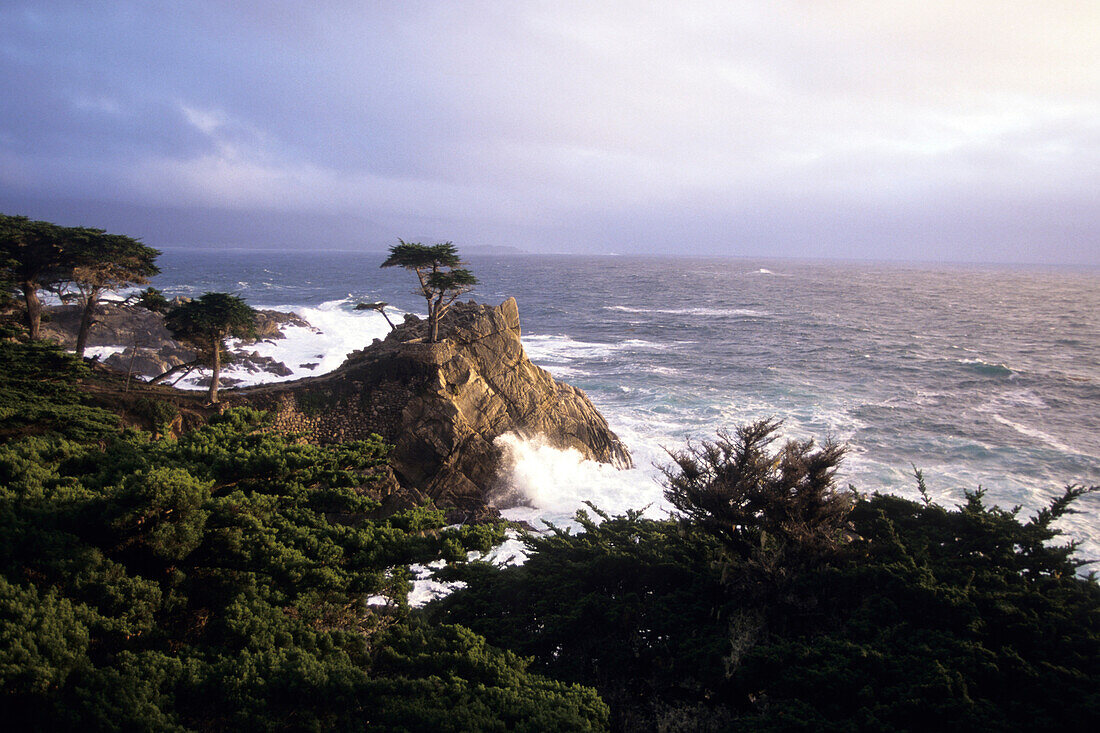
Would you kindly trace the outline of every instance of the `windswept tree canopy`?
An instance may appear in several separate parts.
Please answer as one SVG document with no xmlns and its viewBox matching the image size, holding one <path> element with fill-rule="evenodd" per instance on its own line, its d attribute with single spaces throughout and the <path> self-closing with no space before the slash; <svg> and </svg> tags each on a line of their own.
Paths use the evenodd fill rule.
<svg viewBox="0 0 1100 733">
<path fill-rule="evenodd" d="M 82 354 L 91 320 L 92 308 L 104 292 L 148 282 L 148 278 L 160 272 L 154 263 L 160 252 L 124 235 L 110 234 L 103 230 L 83 227 L 64 227 L 48 222 L 31 220 L 24 216 L 0 215 L 0 277 L 12 288 L 19 288 L 26 304 L 28 326 L 32 340 L 38 336 L 42 308 L 37 294 L 40 288 L 75 289 L 84 312 L 77 342 L 77 353 Z"/>
<path fill-rule="evenodd" d="M 64 253 L 67 233 L 72 231 L 48 222 L 31 220 L 24 216 L 0 215 L 0 264 L 17 285 L 29 280 L 38 283 L 58 273 L 64 262 Z"/>
<path fill-rule="evenodd" d="M 38 339 L 41 314 L 41 304 L 38 298 L 38 289 L 56 283 L 67 270 L 66 251 L 74 231 L 48 222 L 31 220 L 24 216 L 0 215 L 0 267 L 3 271 L 4 278 L 11 286 L 20 289 L 26 305 L 27 323 L 31 339 Z"/>
<path fill-rule="evenodd" d="M 447 242 L 431 245 L 405 242 L 399 239 L 399 244 L 391 247 L 389 256 L 380 267 L 401 267 L 416 273 L 420 286 L 419 292 L 428 303 L 431 342 L 437 341 L 439 320 L 449 307 L 459 296 L 472 290 L 479 280 L 468 270 L 461 268 L 463 264 L 453 243 Z"/>
<path fill-rule="evenodd" d="M 255 311 L 239 297 L 225 293 L 209 292 L 195 300 L 191 300 L 176 307 L 167 314 L 165 324 L 176 338 L 191 343 L 200 352 L 200 356 L 213 371 L 209 394 L 211 402 L 217 402 L 217 392 L 225 340 L 230 337 L 245 338 L 255 336 Z"/>
<path fill-rule="evenodd" d="M 93 310 L 105 293 L 134 285 L 147 284 L 149 278 L 161 272 L 154 262 L 160 252 L 143 244 L 138 240 L 122 235 L 111 234 L 99 229 L 80 228 L 71 230 L 65 255 L 68 271 L 63 277 L 64 284 L 76 290 L 76 298 L 83 310 L 76 346 L 76 355 L 83 356 L 92 320 Z"/>
<path fill-rule="evenodd" d="M 111 234 L 99 229 L 79 228 L 72 230 L 71 244 L 66 259 L 72 266 L 72 280 L 80 288 L 102 292 L 147 283 L 149 278 L 161 272 L 154 262 L 161 252 L 145 245 L 138 240 L 124 235 Z"/>
<path fill-rule="evenodd" d="M 169 312 L 166 317 L 166 325 L 178 339 L 201 342 L 211 338 L 246 337 L 253 335 L 255 326 L 255 312 L 242 298 L 225 293 L 209 292 L 196 299 L 181 304 Z"/>
</svg>

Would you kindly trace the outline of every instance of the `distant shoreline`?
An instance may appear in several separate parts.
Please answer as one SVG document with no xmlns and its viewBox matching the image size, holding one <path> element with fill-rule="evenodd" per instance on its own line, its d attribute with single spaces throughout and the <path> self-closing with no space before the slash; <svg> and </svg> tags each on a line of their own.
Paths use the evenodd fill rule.
<svg viewBox="0 0 1100 733">
<path fill-rule="evenodd" d="M 608 259 L 672 261 L 781 263 L 791 265 L 852 266 L 867 266 L 902 269 L 929 270 L 1000 270 L 1020 272 L 1051 272 L 1100 273 L 1100 265 L 1069 263 L 1026 263 L 1004 262 L 912 260 L 790 257 L 729 254 L 711 254 L 677 255 L 646 253 L 605 253 L 535 252 L 518 248 L 493 246 L 477 247 L 463 247 L 464 255 L 475 258 L 490 256 L 515 257 L 539 257 L 596 260 Z M 363 250 L 344 248 L 281 248 L 209 245 L 159 245 L 155 248 L 171 254 L 190 253 L 209 255 L 217 253 L 234 254 L 343 254 L 384 259 L 387 255 L 386 250 Z"/>
</svg>

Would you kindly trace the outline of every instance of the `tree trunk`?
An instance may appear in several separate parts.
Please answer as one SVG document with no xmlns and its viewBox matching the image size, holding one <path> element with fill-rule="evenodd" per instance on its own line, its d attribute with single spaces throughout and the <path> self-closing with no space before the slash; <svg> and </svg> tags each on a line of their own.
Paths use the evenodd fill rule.
<svg viewBox="0 0 1100 733">
<path fill-rule="evenodd" d="M 220 358 L 221 340 L 216 337 L 212 339 L 213 354 L 212 377 L 209 392 L 209 401 L 213 404 L 218 402 L 218 388 L 221 365 Z"/>
<path fill-rule="evenodd" d="M 435 343 L 438 341 L 439 311 L 439 303 L 437 302 L 430 305 L 429 317 L 430 325 L 430 343 Z"/>
<path fill-rule="evenodd" d="M 40 335 L 41 312 L 42 306 L 37 294 L 38 286 L 34 281 L 29 280 L 22 282 L 20 286 L 23 292 L 26 305 L 27 317 L 30 338 L 33 340 L 39 339 Z"/>
<path fill-rule="evenodd" d="M 188 373 L 194 369 L 199 364 L 199 360 L 197 359 L 190 362 L 183 363 L 172 367 L 149 381 L 149 384 L 157 384 L 167 380 L 171 376 L 185 371 Z"/>
<path fill-rule="evenodd" d="M 90 297 L 84 304 L 81 321 L 78 332 L 75 351 L 78 357 L 83 357 L 86 348 L 86 344 L 92 321 L 93 313 L 98 297 Z"/>
</svg>

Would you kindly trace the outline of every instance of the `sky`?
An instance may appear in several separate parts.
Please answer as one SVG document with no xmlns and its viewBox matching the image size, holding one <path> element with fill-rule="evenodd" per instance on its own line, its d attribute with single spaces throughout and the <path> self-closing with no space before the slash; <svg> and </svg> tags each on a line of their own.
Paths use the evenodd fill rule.
<svg viewBox="0 0 1100 733">
<path fill-rule="evenodd" d="M 533 252 L 704 255 L 1100 265 L 1100 3 L 1090 0 L 940 0 L 668 1 L 477 1 L 203 0 L 3 0 L 0 20 L 0 212 L 135 235 L 152 246 L 216 246 L 381 251 L 400 237 L 409 241 L 453 241 L 461 247 L 510 246 Z"/>
</svg>

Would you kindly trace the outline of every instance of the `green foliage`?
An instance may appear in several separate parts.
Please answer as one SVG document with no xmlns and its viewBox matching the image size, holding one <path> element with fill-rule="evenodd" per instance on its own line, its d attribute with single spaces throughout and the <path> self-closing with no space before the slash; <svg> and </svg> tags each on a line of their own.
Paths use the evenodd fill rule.
<svg viewBox="0 0 1100 733">
<path fill-rule="evenodd" d="M 826 521 L 826 538 L 843 525 L 842 539 L 823 544 L 812 532 L 787 535 L 788 550 L 807 536 L 812 553 L 768 550 L 769 542 L 791 516 L 805 501 L 793 487 L 786 507 L 774 495 L 758 513 L 739 510 L 737 526 L 727 524 L 737 496 L 752 496 L 759 481 L 732 480 L 750 475 L 785 482 L 784 471 L 809 478 L 815 472 L 782 468 L 791 446 L 743 460 L 754 441 L 732 441 L 680 458 L 686 474 L 667 473 L 712 502 L 716 494 L 730 498 L 661 522 L 630 514 L 594 523 L 581 512 L 578 535 L 559 530 L 527 541 L 532 554 L 524 566 L 504 569 L 476 566 L 454 572 L 470 586 L 435 604 L 438 619 L 467 625 L 493 643 L 534 658 L 533 668 L 552 677 L 596 687 L 610 704 L 615 729 L 748 730 L 1029 730 L 1078 729 L 1100 718 L 1100 588 L 1092 578 L 1080 578 L 1073 543 L 1058 545 L 1055 524 L 1087 490 L 1074 486 L 1031 519 L 984 504 L 980 490 L 955 509 L 879 495 L 852 499 L 832 491 L 831 479 L 817 484 L 819 495 L 843 500 L 844 524 Z M 813 466 L 816 452 L 795 443 L 799 466 Z M 757 547 L 766 549 L 771 571 L 763 574 Z M 725 483 L 705 492 L 707 480 Z M 759 538 L 759 546 L 741 542 L 744 537 Z M 739 435 L 760 435 L 750 426 Z"/>
<path fill-rule="evenodd" d="M 167 313 L 170 307 L 170 302 L 161 291 L 154 287 L 150 286 L 136 296 L 136 304 L 151 311 L 159 313 Z"/>
<path fill-rule="evenodd" d="M 502 540 L 500 528 L 444 528 L 443 512 L 421 507 L 387 519 L 372 519 L 389 449 L 379 439 L 328 446 L 302 445 L 269 431 L 264 413 L 237 408 L 174 441 L 153 441 L 139 432 L 100 431 L 93 442 L 79 431 L 13 436 L 0 445 L 0 708 L 9 727 L 45 729 L 304 729 L 476 730 L 603 729 L 608 710 L 592 690 L 558 683 L 528 672 L 525 660 L 493 648 L 465 629 L 410 626 L 406 564 L 447 556 L 457 559 Z M 53 362 L 68 378 L 85 367 L 42 346 L 3 345 L 0 375 L 12 394 Z M 63 379 L 47 391 L 56 410 L 80 407 Z M 372 609 L 365 598 L 388 595 L 391 605 Z"/>
<path fill-rule="evenodd" d="M 0 342 L 0 442 L 28 433 L 52 433 L 76 440 L 100 440 L 117 433 L 119 421 L 116 415 L 100 409 L 86 406 L 83 393 L 79 390 L 78 381 L 87 377 L 90 372 L 83 363 L 52 344 Z"/>
<path fill-rule="evenodd" d="M 0 265 L 8 279 L 18 285 L 29 280 L 41 286 L 40 278 L 46 283 L 62 268 L 65 259 L 64 255 L 65 229 L 49 222 L 31 220 L 26 217 L 0 214 Z"/>
<path fill-rule="evenodd" d="M 254 337 L 256 332 L 256 311 L 246 304 L 242 298 L 225 293 L 209 292 L 196 299 L 180 304 L 168 312 L 165 318 L 165 325 L 177 339 L 186 342 L 198 351 L 202 360 L 213 370 L 209 394 L 211 402 L 217 402 L 220 371 L 226 339 L 233 337 L 241 338 Z"/>
<path fill-rule="evenodd" d="M 734 435 L 720 433 L 717 440 L 670 454 L 674 464 L 664 469 L 665 496 L 687 522 L 715 537 L 726 547 L 738 575 L 751 582 L 762 577 L 769 586 L 803 566 L 816 563 L 843 544 L 846 518 L 852 506 L 852 497 L 836 490 L 832 481 L 845 449 L 830 443 L 817 450 L 813 441 L 790 441 L 774 452 L 770 450 L 781 423 L 773 420 L 763 420 L 740 427 Z"/>
<path fill-rule="evenodd" d="M 26 217 L 0 214 L 0 278 L 19 289 L 25 302 L 28 333 L 32 339 L 38 339 L 42 315 L 38 291 L 59 281 L 71 267 L 67 254 L 74 230 L 70 230 L 48 222 L 30 220 Z"/>
<path fill-rule="evenodd" d="M 216 339 L 220 342 L 231 336 L 241 338 L 255 335 L 255 311 L 240 298 L 226 293 L 211 292 L 203 294 L 200 298 L 183 303 L 169 311 L 166 317 L 165 324 L 177 338 L 198 342 L 206 346 L 211 339 Z"/>
<path fill-rule="evenodd" d="M 166 433 L 171 425 L 180 414 L 178 406 L 165 400 L 142 397 L 137 400 L 132 408 L 134 413 L 148 420 L 156 433 Z"/>
<path fill-rule="evenodd" d="M 52 288 L 66 297 L 75 296 L 83 307 L 84 313 L 78 333 L 76 352 L 82 356 L 91 322 L 91 311 L 104 292 L 146 282 L 160 270 L 153 264 L 160 252 L 124 235 L 109 234 L 103 230 L 83 227 L 63 227 L 47 222 L 30 220 L 26 217 L 0 214 L 0 277 L 8 290 L 16 286 L 22 291 L 26 305 L 29 333 L 32 339 L 38 338 L 39 325 L 43 317 L 37 291 L 41 288 Z"/>
<path fill-rule="evenodd" d="M 478 280 L 472 273 L 461 267 L 462 262 L 454 245 L 450 242 L 428 245 L 409 243 L 399 239 L 399 244 L 391 247 L 388 257 L 380 267 L 400 267 L 416 273 L 420 287 L 419 293 L 426 299 L 428 305 L 431 342 L 438 341 L 438 322 L 454 300 L 473 289 Z"/>
<path fill-rule="evenodd" d="M 721 545 L 701 534 L 686 534 L 676 523 L 642 518 L 638 512 L 612 518 L 602 514 L 599 525 L 582 511 L 576 516 L 582 530 L 578 535 L 552 526 L 550 534 L 524 536 L 530 555 L 525 564 L 500 570 L 482 563 L 456 569 L 446 577 L 467 581 L 469 587 L 434 604 L 437 617 L 470 626 L 496 644 L 533 658 L 537 671 L 566 681 L 596 686 L 613 708 L 617 729 L 652 729 L 659 710 L 672 704 L 707 699 L 723 677 L 727 622 L 720 612 L 726 605 L 724 588 L 713 566 Z"/>
</svg>

